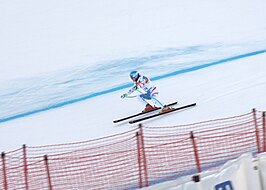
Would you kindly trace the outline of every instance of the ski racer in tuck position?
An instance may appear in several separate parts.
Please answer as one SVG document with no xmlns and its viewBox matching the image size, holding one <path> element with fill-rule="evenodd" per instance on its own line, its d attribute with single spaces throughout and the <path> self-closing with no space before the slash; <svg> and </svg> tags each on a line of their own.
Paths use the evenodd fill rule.
<svg viewBox="0 0 266 190">
<path fill-rule="evenodd" d="M 167 106 L 165 106 L 157 99 L 159 94 L 159 93 L 156 87 L 150 80 L 148 77 L 142 75 L 137 71 L 133 71 L 131 72 L 130 73 L 130 77 L 134 83 L 134 86 L 128 90 L 128 92 L 122 95 L 121 94 L 121 98 L 125 98 L 127 97 L 135 91 L 137 91 L 141 93 L 135 96 L 137 97 L 137 98 L 141 104 L 145 105 L 145 109 L 142 111 L 145 112 L 150 111 L 158 107 L 162 108 L 162 112 L 166 112 L 170 110 L 171 110 L 171 108 Z M 142 91 L 138 90 L 141 89 Z M 153 105 L 149 104 L 152 103 Z"/>
</svg>

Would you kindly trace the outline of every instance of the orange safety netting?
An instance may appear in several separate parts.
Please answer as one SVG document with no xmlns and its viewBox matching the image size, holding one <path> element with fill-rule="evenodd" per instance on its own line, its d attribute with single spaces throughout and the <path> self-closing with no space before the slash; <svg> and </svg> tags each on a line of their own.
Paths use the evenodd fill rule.
<svg viewBox="0 0 266 190">
<path fill-rule="evenodd" d="M 265 117 L 265 112 L 254 111 L 235 117 L 225 118 L 191 124 L 185 125 L 154 127 L 144 126 L 122 133 L 98 139 L 81 142 L 42 146 L 23 146 L 22 148 L 1 154 L 0 182 L 0 189 L 9 190 L 38 190 L 43 189 L 63 190 L 111 189 L 136 189 L 169 180 L 175 179 L 179 177 L 200 172 L 204 170 L 214 168 L 223 164 L 227 161 L 236 158 L 242 154 L 248 152 L 255 154 L 266 151 L 265 134 L 266 130 Z"/>
</svg>

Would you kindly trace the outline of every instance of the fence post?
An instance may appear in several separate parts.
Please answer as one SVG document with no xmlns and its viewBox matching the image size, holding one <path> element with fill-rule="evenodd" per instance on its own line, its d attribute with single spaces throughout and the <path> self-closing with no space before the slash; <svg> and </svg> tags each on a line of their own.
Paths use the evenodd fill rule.
<svg viewBox="0 0 266 190">
<path fill-rule="evenodd" d="M 139 176 L 139 188 L 142 188 L 142 173 L 141 158 L 141 149 L 140 144 L 140 140 L 139 136 L 140 138 L 139 132 L 136 132 L 137 147 L 138 157 L 138 162 Z"/>
<path fill-rule="evenodd" d="M 23 155 L 24 167 L 24 171 L 25 185 L 25 189 L 28 190 L 29 190 L 28 181 L 28 174 L 27 161 L 26 146 L 24 143 L 23 148 Z"/>
<path fill-rule="evenodd" d="M 50 172 L 49 167 L 47 154 L 46 156 L 45 154 L 44 158 L 46 169 L 48 182 L 49 188 L 49 190 L 52 190 L 52 186 Z"/>
<path fill-rule="evenodd" d="M 263 126 L 263 152 L 266 152 L 266 112 L 263 112 L 263 118 L 262 116 L 263 122 L 262 120 Z"/>
<path fill-rule="evenodd" d="M 197 172 L 200 173 L 201 173 L 202 170 L 201 169 L 199 157 L 198 152 L 197 146 L 193 132 L 192 130 L 190 133 L 190 137 L 192 142 L 194 153 L 196 164 L 197 168 Z"/>
<path fill-rule="evenodd" d="M 139 124 L 139 128 L 140 142 L 141 151 L 143 160 L 144 173 L 145 183 L 145 187 L 148 187 L 149 185 L 148 179 L 147 164 L 145 152 L 145 147 L 144 140 L 143 131 L 142 124 Z"/>
<path fill-rule="evenodd" d="M 252 108 L 254 122 L 255 128 L 256 137 L 257 151 L 258 155 L 261 151 L 260 150 L 259 132 L 258 125 L 257 123 L 256 110 L 254 107 L 253 110 Z"/>
<path fill-rule="evenodd" d="M 4 187 L 3 186 L 4 190 L 8 190 L 7 178 L 6 169 L 5 154 L 3 151 L 1 155 L 2 159 L 2 163 L 3 177 L 4 185 L 3 183 Z"/>
</svg>

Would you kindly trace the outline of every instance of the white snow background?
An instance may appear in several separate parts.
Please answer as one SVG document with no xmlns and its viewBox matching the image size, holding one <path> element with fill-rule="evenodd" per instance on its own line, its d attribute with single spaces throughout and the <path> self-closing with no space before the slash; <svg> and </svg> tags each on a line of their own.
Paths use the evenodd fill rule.
<svg viewBox="0 0 266 190">
<path fill-rule="evenodd" d="M 54 1 L 44 0 L 1 0 L 0 6 L 0 151 L 9 151 L 19 148 L 24 144 L 31 146 L 76 142 L 110 135 L 131 129 L 137 125 L 129 125 L 127 121 L 120 124 L 113 124 L 112 121 L 121 117 L 136 113 L 144 108 L 134 99 L 121 99 L 120 95 L 126 91 L 130 85 L 129 71 L 137 70 L 153 79 L 160 91 L 160 99 L 165 103 L 178 101 L 180 105 L 196 102 L 198 107 L 143 122 L 144 125 L 155 126 L 164 126 L 184 124 L 247 113 L 253 108 L 266 111 L 266 0 L 145 0 L 141 1 L 125 0 L 58 0 Z"/>
</svg>

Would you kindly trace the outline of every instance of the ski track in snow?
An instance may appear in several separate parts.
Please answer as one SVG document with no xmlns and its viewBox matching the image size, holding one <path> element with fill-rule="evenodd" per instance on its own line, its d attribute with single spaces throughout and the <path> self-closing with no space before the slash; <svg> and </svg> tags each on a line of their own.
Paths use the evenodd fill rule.
<svg viewBox="0 0 266 190">
<path fill-rule="evenodd" d="M 122 81 L 129 82 L 128 73 L 132 70 L 138 70 L 156 80 L 179 74 L 193 71 L 214 65 L 228 62 L 266 52 L 264 45 L 260 44 L 239 44 L 224 45 L 219 43 L 208 45 L 197 45 L 189 47 L 179 48 L 169 48 L 145 55 L 108 61 L 100 63 L 93 67 L 85 66 L 81 66 L 66 70 L 62 70 L 57 72 L 30 78 L 20 79 L 1 83 L 2 87 L 0 91 L 0 101 L 1 105 L 0 114 L 0 123 L 27 116 L 36 113 L 64 106 L 73 103 L 118 90 L 129 87 L 130 83 L 121 84 Z M 231 93 L 235 93 L 242 89 L 231 88 L 235 90 L 219 95 L 225 96 Z M 213 97 L 205 101 L 210 101 L 220 97 Z M 255 86 L 260 84 L 253 84 Z M 265 85 L 264 83 L 259 85 Z"/>
</svg>

